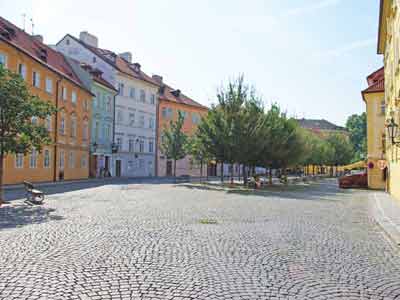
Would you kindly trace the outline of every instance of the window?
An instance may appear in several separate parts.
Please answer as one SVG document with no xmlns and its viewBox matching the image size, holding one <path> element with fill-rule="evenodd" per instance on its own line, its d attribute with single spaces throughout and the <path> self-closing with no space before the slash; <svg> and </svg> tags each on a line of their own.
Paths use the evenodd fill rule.
<svg viewBox="0 0 400 300">
<path fill-rule="evenodd" d="M 60 126 L 60 134 L 65 135 L 66 122 L 65 121 L 65 116 L 64 112 L 61 113 Z"/>
<path fill-rule="evenodd" d="M 162 114 L 163 118 L 172 118 L 173 114 L 173 112 L 172 108 L 165 108 L 165 106 L 162 110 Z"/>
<path fill-rule="evenodd" d="M 107 99 L 107 112 L 111 112 L 112 110 L 112 101 L 110 96 L 108 96 Z"/>
<path fill-rule="evenodd" d="M 37 164 L 37 151 L 34 149 L 33 149 L 30 155 L 29 166 L 31 168 L 36 168 Z"/>
<path fill-rule="evenodd" d="M 192 123 L 195 124 L 199 124 L 200 122 L 200 117 L 198 113 L 192 113 Z"/>
<path fill-rule="evenodd" d="M 97 141 L 99 137 L 99 129 L 100 131 L 99 126 L 99 121 L 96 121 L 94 127 L 95 137 L 95 141 Z"/>
<path fill-rule="evenodd" d="M 122 123 L 123 121 L 123 111 L 121 110 L 119 110 L 117 114 L 117 119 L 119 123 Z"/>
<path fill-rule="evenodd" d="M 153 153 L 154 151 L 154 141 L 150 140 L 152 141 L 149 141 L 149 153 Z"/>
<path fill-rule="evenodd" d="M 380 104 L 380 112 L 383 116 L 384 114 L 385 116 L 386 108 L 385 100 L 382 100 Z"/>
<path fill-rule="evenodd" d="M 33 70 L 32 77 L 32 82 L 33 86 L 37 87 L 38 89 L 40 86 L 40 74 L 38 72 L 34 71 Z"/>
<path fill-rule="evenodd" d="M 62 171 L 64 169 L 65 163 L 65 155 L 64 151 L 61 150 L 60 152 L 59 161 L 59 167 Z"/>
<path fill-rule="evenodd" d="M 65 102 L 67 99 L 67 89 L 68 88 L 64 87 L 62 89 L 62 98 Z"/>
<path fill-rule="evenodd" d="M 0 53 L 0 64 L 6 67 L 7 67 L 7 56 L 4 54 Z"/>
<path fill-rule="evenodd" d="M 45 151 L 44 149 L 44 168 L 49 168 L 50 166 L 50 151 L 46 149 Z"/>
<path fill-rule="evenodd" d="M 77 120 L 75 115 L 72 115 L 71 118 L 71 137 L 76 138 L 77 130 Z"/>
<path fill-rule="evenodd" d="M 22 64 L 19 64 L 18 68 L 18 72 L 25 81 L 26 79 L 26 65 Z"/>
<path fill-rule="evenodd" d="M 46 125 L 47 132 L 48 131 L 50 132 L 52 129 L 52 118 L 49 114 L 49 116 L 47 116 L 45 121 Z"/>
<path fill-rule="evenodd" d="M 45 85 L 45 89 L 47 93 L 51 94 L 53 89 L 53 83 L 51 78 L 46 78 Z"/>
<path fill-rule="evenodd" d="M 72 91 L 71 98 L 72 104 L 76 105 L 77 101 L 77 93 L 74 91 Z"/>
<path fill-rule="evenodd" d="M 155 103 L 155 95 L 153 94 L 151 94 L 150 101 L 150 102 L 153 106 Z"/>
<path fill-rule="evenodd" d="M 111 127 L 110 125 L 106 125 L 105 130 L 106 130 L 105 133 L 105 137 L 108 141 L 110 139 L 111 135 Z"/>
<path fill-rule="evenodd" d="M 142 90 L 140 92 L 140 101 L 143 103 L 145 103 L 146 99 L 145 100 L 146 96 L 145 92 L 146 91 Z"/>
<path fill-rule="evenodd" d="M 116 140 L 116 142 L 118 146 L 118 150 L 121 151 L 122 150 L 123 142 L 122 138 L 120 137 L 119 136 Z"/>
<path fill-rule="evenodd" d="M 92 61 L 94 63 L 96 63 L 96 58 L 97 57 L 93 56 Z"/>
<path fill-rule="evenodd" d="M 144 127 L 145 123 L 145 118 L 142 114 L 142 116 L 140 116 L 139 122 L 139 126 L 142 127 Z"/>
<path fill-rule="evenodd" d="M 149 122 L 149 128 L 152 129 L 154 128 L 154 118 L 152 117 L 150 117 Z"/>
<path fill-rule="evenodd" d="M 121 96 L 125 95 L 124 94 L 124 84 L 122 83 L 118 83 L 118 94 Z"/>
<path fill-rule="evenodd" d="M 23 168 L 24 162 L 24 155 L 21 153 L 17 153 L 15 157 L 15 164 L 16 168 Z"/>
<path fill-rule="evenodd" d="M 129 152 L 134 152 L 135 151 L 134 146 L 134 141 L 135 140 L 131 139 L 129 141 Z"/>
<path fill-rule="evenodd" d="M 36 116 L 32 116 L 34 117 L 31 117 L 31 121 L 32 125 L 36 125 L 34 126 L 38 125 L 38 118 Z"/>
<path fill-rule="evenodd" d="M 133 161 L 128 161 L 128 169 L 133 169 Z"/>
<path fill-rule="evenodd" d="M 66 45 L 70 45 L 70 40 L 68 39 L 66 39 Z"/>
<path fill-rule="evenodd" d="M 86 168 L 87 166 L 87 159 L 86 155 L 83 155 L 81 158 L 81 168 Z"/>
<path fill-rule="evenodd" d="M 87 99 L 86 98 L 83 102 L 83 108 L 86 113 L 89 109 L 89 104 L 87 103 L 89 103 Z"/>
<path fill-rule="evenodd" d="M 186 119 L 186 115 L 187 115 L 186 111 L 178 110 L 178 113 L 181 114 L 184 120 Z"/>
<path fill-rule="evenodd" d="M 140 139 L 139 144 L 139 152 L 142 153 L 144 152 L 144 140 L 142 139 Z"/>
<path fill-rule="evenodd" d="M 86 141 L 88 140 L 88 130 L 89 132 L 88 125 L 88 121 L 85 120 L 83 123 L 83 127 L 82 138 L 85 142 Z"/>
<path fill-rule="evenodd" d="M 130 122 L 130 126 L 134 126 L 135 124 L 135 113 L 130 113 L 129 116 Z"/>
<path fill-rule="evenodd" d="M 72 151 L 70 151 L 69 154 L 69 168 L 75 168 L 75 153 Z"/>
<path fill-rule="evenodd" d="M 133 99 L 135 99 L 136 95 L 135 97 L 136 92 L 134 87 L 131 87 L 130 90 L 129 97 Z"/>
<path fill-rule="evenodd" d="M 163 107 L 162 110 L 162 116 L 163 118 L 167 118 L 167 108 Z"/>
</svg>

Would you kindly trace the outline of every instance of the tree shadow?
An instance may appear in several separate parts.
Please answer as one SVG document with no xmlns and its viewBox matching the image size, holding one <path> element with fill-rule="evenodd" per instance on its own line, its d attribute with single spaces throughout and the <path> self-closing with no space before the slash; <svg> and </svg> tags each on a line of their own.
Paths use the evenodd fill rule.
<svg viewBox="0 0 400 300">
<path fill-rule="evenodd" d="M 193 190 L 213 191 L 230 194 L 245 196 L 253 196 L 269 198 L 275 198 L 277 197 L 286 199 L 311 200 L 341 201 L 341 196 L 352 194 L 352 189 L 339 189 L 337 183 L 332 180 L 324 180 L 320 182 L 313 182 L 306 184 L 284 185 L 278 185 L 266 186 L 260 189 L 254 189 L 248 188 L 238 185 L 231 186 L 227 184 L 222 185 L 217 183 L 187 184 L 176 185 L 177 188 L 181 187 Z"/>
<path fill-rule="evenodd" d="M 7 205 L 0 207 L 0 231 L 2 230 L 22 227 L 27 225 L 44 223 L 52 221 L 59 221 L 64 219 L 63 217 L 55 214 L 54 213 L 56 210 L 52 208 L 48 208 L 41 206 L 30 206 L 26 204 L 22 203 Z"/>
</svg>

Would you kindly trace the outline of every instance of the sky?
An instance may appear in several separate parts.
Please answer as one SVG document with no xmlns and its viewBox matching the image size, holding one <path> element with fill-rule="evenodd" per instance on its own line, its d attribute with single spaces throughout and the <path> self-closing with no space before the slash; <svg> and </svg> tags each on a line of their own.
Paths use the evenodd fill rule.
<svg viewBox="0 0 400 300">
<path fill-rule="evenodd" d="M 25 27 L 28 32 L 32 31 L 31 18 L 34 24 L 34 33 L 43 35 L 46 44 L 56 44 L 67 32 L 78 37 L 80 31 L 87 31 L 99 37 L 99 46 L 118 53 L 132 51 L 134 61 L 139 62 L 146 73 L 162 75 L 166 82 L 202 104 L 209 105 L 216 102 L 217 89 L 242 73 L 249 84 L 253 85 L 267 106 L 276 101 L 292 117 L 325 119 L 343 126 L 348 116 L 366 110 L 360 91 L 366 88 L 366 76 L 383 65 L 383 57 L 376 55 L 379 6 L 379 0 L 187 0 L 84 0 L 0 0 L 1 16 L 23 28 L 23 14 L 26 15 Z"/>
</svg>

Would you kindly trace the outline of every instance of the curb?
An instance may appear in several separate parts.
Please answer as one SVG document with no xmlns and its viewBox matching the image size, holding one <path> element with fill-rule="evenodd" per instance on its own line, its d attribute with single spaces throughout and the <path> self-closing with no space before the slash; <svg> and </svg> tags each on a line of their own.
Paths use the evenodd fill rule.
<svg viewBox="0 0 400 300">
<path fill-rule="evenodd" d="M 398 212 L 400 215 L 400 205 L 399 207 L 393 198 L 386 194 L 382 196 L 389 199 L 380 199 L 375 191 L 373 194 L 373 214 L 376 221 L 379 225 L 394 243 L 398 246 L 400 246 L 400 222 L 397 222 L 388 214 L 390 210 L 381 202 L 386 201 L 391 201 L 391 206 L 398 206 Z M 400 217 L 399 220 L 400 221 Z"/>
</svg>

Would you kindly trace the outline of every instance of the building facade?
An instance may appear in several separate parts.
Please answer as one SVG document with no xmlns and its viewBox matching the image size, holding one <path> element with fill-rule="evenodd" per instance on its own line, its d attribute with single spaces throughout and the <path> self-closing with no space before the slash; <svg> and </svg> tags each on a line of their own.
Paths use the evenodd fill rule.
<svg viewBox="0 0 400 300">
<path fill-rule="evenodd" d="M 386 116 L 386 121 L 393 119 L 396 124 L 400 124 L 400 66 L 399 62 L 400 58 L 400 33 L 398 29 L 400 24 L 400 5 L 398 0 L 381 0 L 380 7 L 380 15 L 378 35 L 378 54 L 383 55 L 384 65 L 385 94 Z M 386 143 L 386 157 L 388 164 L 388 181 L 387 186 L 388 190 L 394 197 L 400 201 L 400 145 L 393 144 L 391 140 L 387 138 Z"/>
<path fill-rule="evenodd" d="M 155 166 L 156 154 L 155 150 L 156 140 L 157 96 L 159 85 L 149 76 L 142 71 L 140 63 L 132 63 L 132 55 L 128 52 L 117 54 L 109 50 L 99 48 L 97 38 L 86 32 L 81 32 L 79 39 L 68 34 L 62 40 L 58 42 L 56 46 L 59 51 L 72 58 L 102 71 L 104 79 L 112 84 L 118 91 L 115 101 L 114 141 L 118 150 L 113 154 L 112 163 L 113 167 L 110 171 L 112 176 L 141 177 L 155 175 Z"/>
<path fill-rule="evenodd" d="M 386 109 L 384 91 L 384 68 L 381 68 L 374 72 L 367 77 L 368 88 L 362 91 L 362 96 L 366 105 L 367 123 L 367 146 L 368 186 L 372 189 L 385 189 L 386 185 L 386 181 L 387 173 L 385 156 L 386 146 L 385 123 L 385 115 Z"/>
<path fill-rule="evenodd" d="M 157 143 L 157 176 L 173 176 L 173 161 L 168 159 L 161 151 L 161 147 L 163 131 L 168 128 L 171 121 L 176 121 L 178 117 L 179 111 L 184 117 L 183 132 L 189 136 L 194 134 L 203 117 L 207 114 L 208 108 L 202 105 L 185 95 L 179 89 L 174 89 L 163 82 L 162 76 L 153 75 L 153 79 L 160 85 L 159 97 L 158 118 L 157 122 L 158 126 Z M 177 161 L 176 164 L 176 175 L 179 176 L 183 175 L 196 176 L 207 176 L 207 165 L 204 165 L 201 174 L 201 167 L 199 163 L 193 160 L 190 156 L 186 156 L 185 158 Z"/>
<path fill-rule="evenodd" d="M 5 160 L 4 184 L 13 184 L 20 183 L 25 180 L 35 182 L 44 182 L 62 180 L 82 179 L 88 177 L 89 171 L 89 153 L 90 133 L 88 129 L 91 113 L 91 104 L 92 94 L 82 83 L 71 68 L 62 54 L 45 45 L 40 36 L 31 36 L 6 20 L 0 17 L 0 63 L 4 65 L 9 69 L 20 74 L 27 84 L 32 94 L 38 96 L 44 101 L 48 101 L 55 105 L 58 110 L 57 114 L 49 117 L 45 120 L 39 120 L 33 119 L 32 122 L 43 122 L 48 130 L 53 143 L 44 147 L 40 154 L 33 149 L 27 154 L 8 155 Z"/>
</svg>

